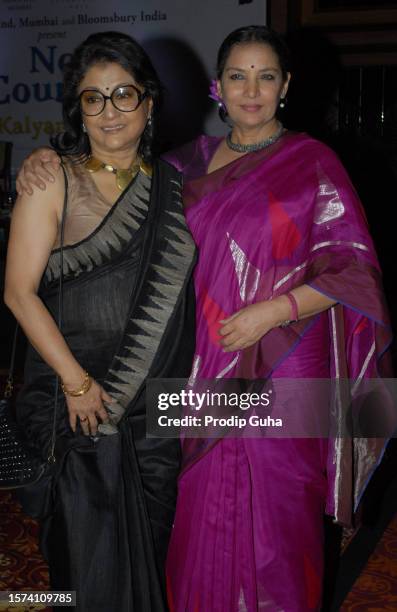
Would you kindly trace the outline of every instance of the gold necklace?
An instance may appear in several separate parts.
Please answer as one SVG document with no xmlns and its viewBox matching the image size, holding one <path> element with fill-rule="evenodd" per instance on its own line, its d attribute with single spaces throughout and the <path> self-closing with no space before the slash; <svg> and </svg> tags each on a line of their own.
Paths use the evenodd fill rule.
<svg viewBox="0 0 397 612">
<path fill-rule="evenodd" d="M 89 173 L 94 173 L 102 169 L 103 169 L 116 175 L 116 183 L 119 190 L 123 191 L 135 177 L 140 170 L 149 177 L 152 173 L 151 165 L 147 164 L 138 156 L 129 169 L 118 169 L 111 165 L 101 161 L 92 156 L 83 164 Z"/>
</svg>

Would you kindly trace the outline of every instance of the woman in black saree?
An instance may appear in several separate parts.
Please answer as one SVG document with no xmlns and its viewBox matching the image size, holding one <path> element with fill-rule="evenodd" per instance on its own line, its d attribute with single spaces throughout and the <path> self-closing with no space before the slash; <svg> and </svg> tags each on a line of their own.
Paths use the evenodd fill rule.
<svg viewBox="0 0 397 612">
<path fill-rule="evenodd" d="M 164 562 L 174 512 L 180 441 L 146 437 L 145 379 L 189 376 L 194 348 L 194 299 L 190 278 L 195 256 L 193 242 L 185 225 L 180 194 L 181 184 L 179 173 L 165 162 L 151 160 L 150 147 L 161 87 L 148 57 L 135 41 L 122 33 L 93 34 L 75 50 L 64 76 L 64 106 L 65 133 L 56 143 L 57 151 L 63 155 L 63 165 L 49 189 L 19 196 L 13 216 L 7 265 L 5 299 L 30 340 L 25 371 L 25 383 L 17 404 L 18 418 L 32 446 L 46 458 L 51 437 L 54 385 L 54 372 L 61 378 L 64 394 L 57 417 L 56 476 L 53 481 L 53 502 L 42 519 L 41 547 L 49 564 L 51 589 L 77 591 L 77 610 L 87 612 L 165 611 Z M 62 331 L 56 327 L 60 268 L 60 231 L 65 190 L 67 198 L 63 256 Z M 29 495 L 24 498 L 29 512 Z"/>
</svg>

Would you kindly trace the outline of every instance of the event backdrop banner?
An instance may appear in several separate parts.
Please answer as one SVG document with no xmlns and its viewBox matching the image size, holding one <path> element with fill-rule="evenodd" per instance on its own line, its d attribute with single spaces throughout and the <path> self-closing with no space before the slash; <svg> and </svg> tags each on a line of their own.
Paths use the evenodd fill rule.
<svg viewBox="0 0 397 612">
<path fill-rule="evenodd" d="M 201 130 L 221 134 L 223 129 L 215 113 L 214 104 L 208 99 L 208 84 L 214 73 L 217 47 L 228 32 L 237 27 L 253 23 L 266 23 L 266 0 L 115 0 L 111 3 L 107 0 L 0 0 L 0 139 L 14 142 L 13 171 L 18 167 L 23 157 L 35 147 L 49 143 L 49 137 L 62 130 L 61 104 L 62 96 L 62 69 L 74 47 L 93 32 L 113 30 L 126 32 L 136 38 L 148 51 L 165 86 L 165 105 L 161 122 L 163 147 L 174 146 L 193 137 Z"/>
</svg>

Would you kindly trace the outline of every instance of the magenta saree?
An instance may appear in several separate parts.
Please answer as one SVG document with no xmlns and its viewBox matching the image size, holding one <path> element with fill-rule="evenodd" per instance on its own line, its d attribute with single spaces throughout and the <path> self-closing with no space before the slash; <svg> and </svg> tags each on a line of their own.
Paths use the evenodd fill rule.
<svg viewBox="0 0 397 612">
<path fill-rule="evenodd" d="M 220 139 L 202 137 L 167 158 L 185 174 L 184 196 L 188 223 L 199 250 L 199 260 L 195 273 L 197 334 L 193 378 L 305 379 L 316 378 L 372 378 L 389 375 L 387 349 L 392 338 L 382 295 L 380 272 L 362 208 L 346 174 L 335 155 L 327 147 L 305 135 L 288 133 L 266 150 L 245 156 L 206 176 L 205 171 Z M 176 517 L 168 556 L 169 606 L 177 612 L 252 612 L 259 610 L 298 612 L 320 609 L 323 556 L 323 513 L 332 514 L 340 523 L 349 524 L 367 482 L 380 458 L 384 442 L 378 439 L 234 439 L 230 438 L 216 441 L 189 439 L 183 441 L 183 468 L 180 478 Z M 336 300 L 338 304 L 328 311 L 284 328 L 274 329 L 252 348 L 234 353 L 223 353 L 218 342 L 219 321 L 253 302 L 268 300 L 304 283 Z"/>
</svg>

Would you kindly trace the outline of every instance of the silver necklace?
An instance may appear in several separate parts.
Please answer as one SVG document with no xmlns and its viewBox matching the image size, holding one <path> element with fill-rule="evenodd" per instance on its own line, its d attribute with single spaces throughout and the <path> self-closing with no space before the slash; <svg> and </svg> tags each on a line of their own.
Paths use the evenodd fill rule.
<svg viewBox="0 0 397 612">
<path fill-rule="evenodd" d="M 241 144 L 233 142 L 232 140 L 231 131 L 226 137 L 226 143 L 229 148 L 236 152 L 243 153 L 254 152 L 265 148 L 276 142 L 280 138 L 284 131 L 283 125 L 279 121 L 279 127 L 276 133 L 264 140 L 257 143 L 249 144 Z"/>
</svg>

